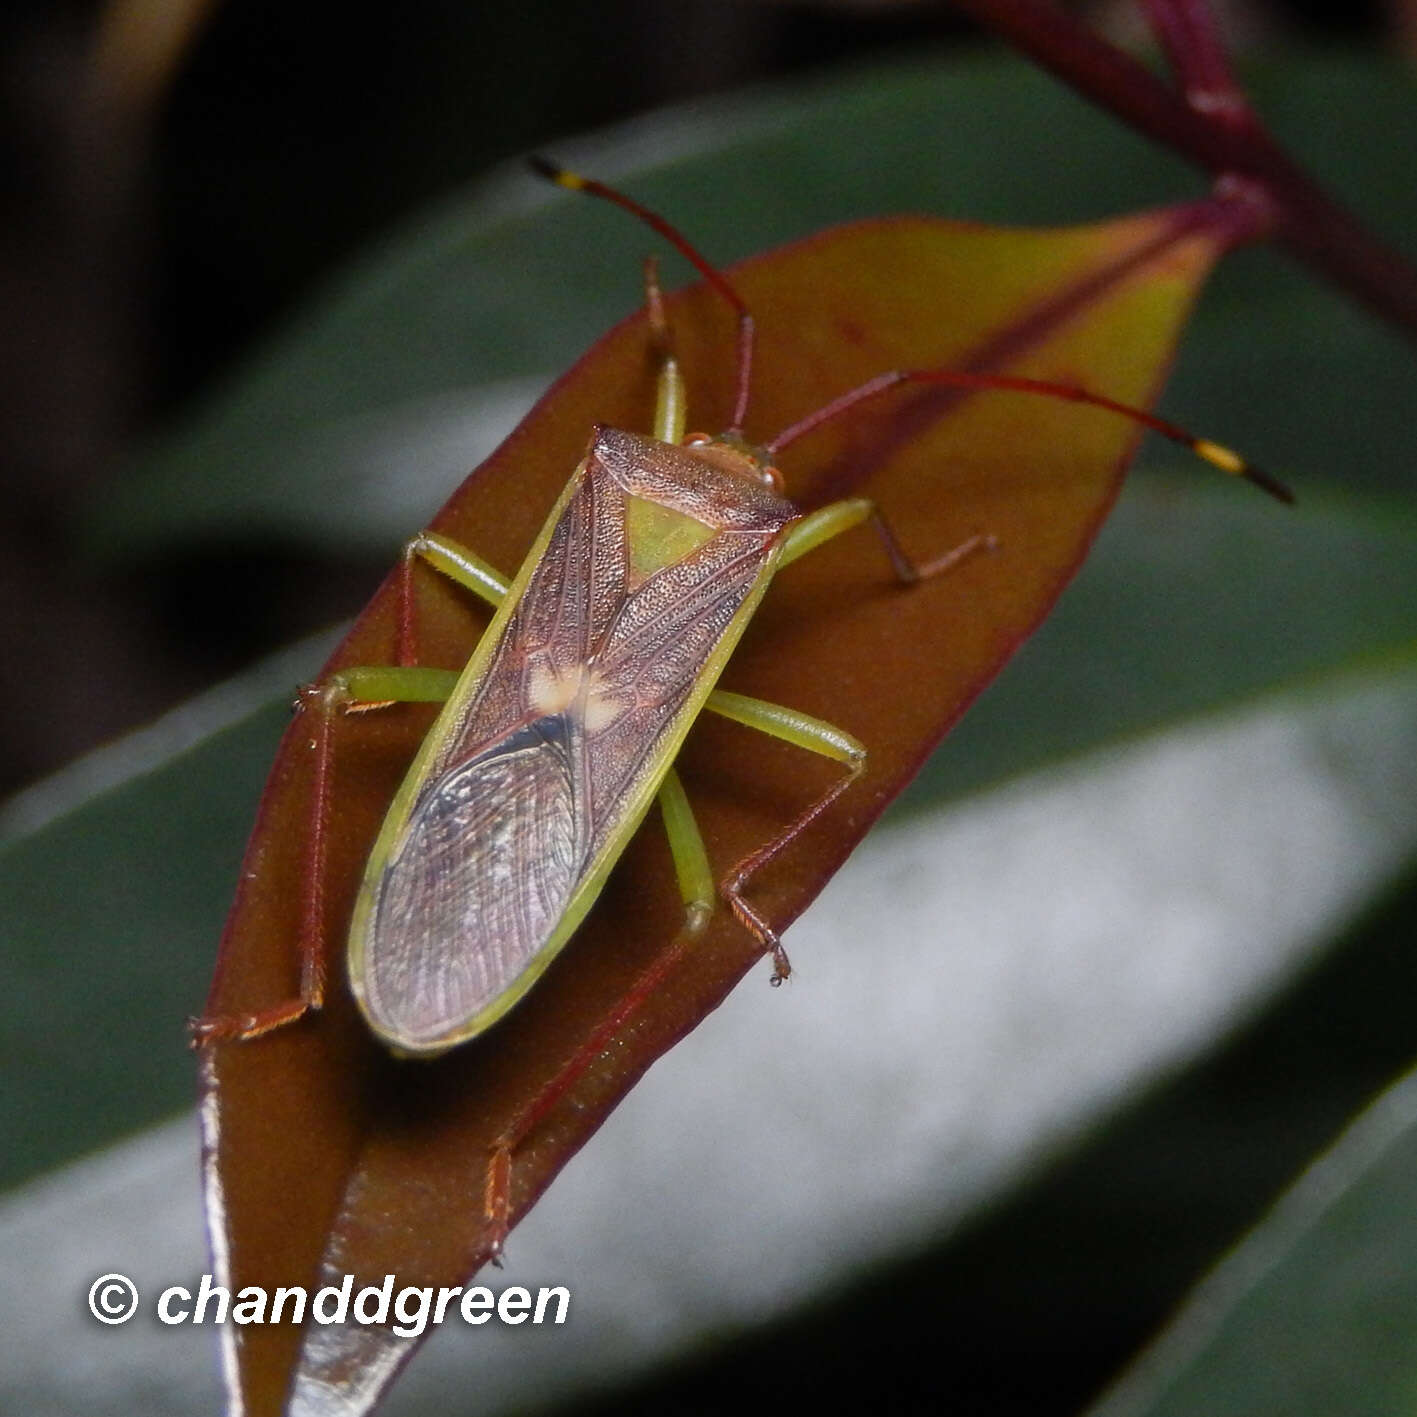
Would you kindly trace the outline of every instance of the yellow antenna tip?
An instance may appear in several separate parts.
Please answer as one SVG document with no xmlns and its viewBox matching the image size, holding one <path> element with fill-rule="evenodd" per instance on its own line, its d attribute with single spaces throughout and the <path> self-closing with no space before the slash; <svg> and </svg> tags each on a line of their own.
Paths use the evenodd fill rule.
<svg viewBox="0 0 1417 1417">
<path fill-rule="evenodd" d="M 1229 448 L 1206 439 L 1196 439 L 1193 444 L 1193 449 L 1197 455 L 1219 469 L 1231 475 L 1244 476 L 1249 470 L 1246 460 Z"/>
</svg>

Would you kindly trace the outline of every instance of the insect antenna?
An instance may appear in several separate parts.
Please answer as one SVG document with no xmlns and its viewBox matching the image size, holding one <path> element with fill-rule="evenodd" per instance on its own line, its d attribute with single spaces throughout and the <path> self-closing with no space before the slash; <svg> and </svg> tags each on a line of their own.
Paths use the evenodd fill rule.
<svg viewBox="0 0 1417 1417">
<path fill-rule="evenodd" d="M 666 219 L 613 187 L 563 168 L 540 155 L 531 155 L 527 162 L 539 175 L 565 188 L 605 200 L 628 212 L 663 237 L 701 273 L 713 288 L 738 314 L 737 386 L 732 421 L 727 434 L 741 435 L 746 418 L 750 390 L 755 332 L 754 320 L 745 301 L 724 275 L 705 258 L 680 231 Z"/>
<path fill-rule="evenodd" d="M 1278 500 L 1292 505 L 1296 498 L 1288 486 L 1226 446 L 1195 435 L 1180 426 L 1147 411 L 1071 385 L 1029 378 L 951 370 L 895 370 L 879 375 L 836 398 L 789 426 L 764 446 L 771 455 L 860 404 L 906 383 L 933 384 L 973 391 L 1009 391 L 1070 401 L 1107 410 L 1140 424 L 1182 446 L 1221 471 L 1248 481 Z"/>
<path fill-rule="evenodd" d="M 932 384 L 972 391 L 1009 391 L 1075 402 L 1110 411 L 1152 430 L 1183 447 L 1221 471 L 1246 480 L 1280 501 L 1292 504 L 1296 498 L 1286 484 L 1225 445 L 1195 435 L 1180 426 L 1147 411 L 1073 385 L 1021 377 L 964 371 L 924 369 L 888 371 L 841 395 L 791 425 L 764 446 L 772 455 L 815 429 L 888 390 L 907 383 Z M 565 188 L 598 197 L 622 208 L 664 237 L 694 265 L 739 316 L 737 391 L 729 435 L 741 435 L 748 405 L 754 342 L 754 320 L 744 300 L 728 280 L 669 221 L 613 187 L 563 168 L 536 154 L 527 160 L 535 172 Z"/>
</svg>

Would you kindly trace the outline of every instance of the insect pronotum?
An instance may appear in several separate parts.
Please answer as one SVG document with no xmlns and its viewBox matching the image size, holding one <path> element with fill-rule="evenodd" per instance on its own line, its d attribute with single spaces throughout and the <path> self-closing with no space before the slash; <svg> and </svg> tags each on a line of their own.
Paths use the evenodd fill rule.
<svg viewBox="0 0 1417 1417">
<path fill-rule="evenodd" d="M 717 679 L 777 570 L 869 519 L 902 583 L 937 575 L 992 543 L 983 532 L 924 564 L 912 563 L 874 503 L 855 496 L 805 513 L 785 497 L 775 454 L 803 435 L 892 387 L 909 382 L 1017 392 L 1089 403 L 1144 424 L 1288 501 L 1288 491 L 1230 451 L 1144 412 L 1081 389 L 1022 378 L 939 370 L 891 370 L 843 394 L 759 446 L 743 438 L 752 372 L 754 321 L 736 289 L 665 220 L 615 190 L 537 160 L 538 170 L 562 186 L 613 201 L 653 228 L 695 265 L 738 316 L 737 390 L 731 427 L 718 437 L 685 436 L 685 394 L 653 262 L 646 264 L 647 306 L 659 369 L 653 435 L 599 427 L 517 574 L 509 581 L 465 547 L 428 531 L 407 544 L 400 575 L 400 661 L 408 658 L 413 612 L 412 565 L 419 558 L 496 608 L 493 620 L 460 673 L 401 664 L 347 669 L 301 692 L 300 708 L 316 715 L 311 871 L 301 930 L 301 983 L 298 995 L 249 1015 L 207 1017 L 193 1024 L 195 1042 L 255 1038 L 320 1006 L 328 983 L 322 876 L 330 799 L 332 724 L 342 714 L 402 701 L 444 703 L 385 815 L 354 904 L 346 949 L 350 987 L 369 1026 L 396 1054 L 432 1058 L 486 1031 L 523 997 L 573 935 L 653 802 L 660 804 L 685 910 L 684 941 L 701 934 L 721 899 L 772 956 L 774 983 L 790 971 L 778 937 L 744 890 L 751 877 L 851 786 L 866 767 L 866 748 L 848 732 L 799 711 L 720 690 Z M 703 710 L 732 719 L 839 763 L 839 779 L 788 826 L 717 880 L 673 764 L 684 737 Z M 489 1174 L 487 1211 L 504 1226 L 511 1151 L 604 1040 L 598 1033 L 497 1144 Z"/>
</svg>

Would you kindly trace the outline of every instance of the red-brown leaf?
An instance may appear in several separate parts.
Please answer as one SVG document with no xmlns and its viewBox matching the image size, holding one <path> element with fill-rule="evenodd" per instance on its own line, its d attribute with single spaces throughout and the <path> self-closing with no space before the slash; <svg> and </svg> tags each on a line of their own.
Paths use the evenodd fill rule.
<svg viewBox="0 0 1417 1417">
<path fill-rule="evenodd" d="M 751 883 L 753 899 L 780 928 L 798 915 L 958 716 L 1048 611 L 1081 560 L 1115 493 L 1138 430 L 1108 413 L 1013 394 L 961 395 L 916 387 L 886 397 L 794 444 L 781 459 L 790 494 L 808 507 L 860 488 L 877 498 L 913 554 L 924 558 L 981 531 L 998 537 L 999 549 L 915 590 L 899 588 L 869 528 L 841 537 L 781 574 L 722 683 L 838 722 L 869 746 L 867 775 Z M 318 1286 L 353 1272 L 356 1284 L 463 1285 L 488 1255 L 482 1197 L 490 1144 L 667 949 L 682 915 L 661 829 L 652 813 L 581 932 L 523 1004 L 485 1036 L 434 1063 L 394 1061 L 376 1045 L 353 1010 L 339 964 L 324 1012 L 254 1042 L 215 1044 L 202 1054 L 209 1208 L 220 1282 L 232 1287 Z M 732 277 L 755 310 L 761 335 L 748 434 L 764 439 L 863 379 L 892 367 L 950 366 L 1057 379 L 1144 404 L 1156 393 L 1195 292 L 1226 240 L 1222 213 L 1201 204 L 1057 232 L 1000 231 L 907 217 L 839 228 L 743 264 Z M 464 483 L 433 524 L 511 574 L 584 449 L 593 422 L 646 430 L 654 398 L 644 322 L 639 316 L 614 329 L 557 384 L 495 456 Z M 759 945 L 724 911 L 515 1153 L 512 1218 L 519 1218 L 649 1064 L 706 1015 L 759 957 Z M 292 993 L 310 814 L 310 723 L 297 718 L 282 744 L 249 848 L 208 1006 L 211 1013 L 245 1012 Z M 679 764 L 719 871 L 774 834 L 832 781 L 833 768 L 800 751 L 727 723 L 700 722 Z M 321 1393 L 341 1392 L 342 1412 L 366 1410 L 413 1346 L 387 1329 L 270 1325 L 228 1328 L 229 1374 L 251 1415 L 328 1410 Z M 366 851 L 432 710 L 404 705 L 339 724 L 328 901 L 330 929 L 338 940 Z M 715 432 L 730 417 L 734 321 L 721 302 L 697 287 L 669 303 L 690 390 L 690 424 Z M 419 575 L 419 612 L 424 663 L 459 666 L 488 617 L 467 595 L 431 573 Z M 387 582 L 325 669 L 391 659 L 394 599 Z"/>
</svg>

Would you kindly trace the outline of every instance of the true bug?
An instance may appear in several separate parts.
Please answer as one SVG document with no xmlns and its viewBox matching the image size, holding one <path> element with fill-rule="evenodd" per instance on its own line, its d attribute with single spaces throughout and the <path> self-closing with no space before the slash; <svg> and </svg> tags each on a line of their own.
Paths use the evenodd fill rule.
<svg viewBox="0 0 1417 1417">
<path fill-rule="evenodd" d="M 773 957 L 775 983 L 789 972 L 779 940 L 744 892 L 745 882 L 857 780 L 867 751 L 851 734 L 800 712 L 717 689 L 718 675 L 776 571 L 833 537 L 871 519 L 902 582 L 937 574 L 990 543 L 986 532 L 918 567 L 905 556 L 887 522 L 867 498 L 850 498 L 804 513 L 784 497 L 773 457 L 796 439 L 890 388 L 909 382 L 1017 392 L 1085 402 L 1140 422 L 1287 500 L 1287 491 L 1233 453 L 1147 413 L 1084 390 L 1022 378 L 937 370 L 890 371 L 850 390 L 757 447 L 743 438 L 752 371 L 754 321 L 735 287 L 662 218 L 611 188 L 542 163 L 544 176 L 625 208 L 669 240 L 738 314 L 737 392 L 731 426 L 719 437 L 685 436 L 685 394 L 653 264 L 646 266 L 647 300 L 659 371 L 653 437 L 599 427 L 516 577 L 509 582 L 470 550 L 429 532 L 408 543 L 402 563 L 399 665 L 348 669 L 302 693 L 301 709 L 316 715 L 312 877 L 301 935 L 300 995 L 250 1015 L 210 1017 L 195 1024 L 196 1041 L 255 1037 L 299 1017 L 323 1001 L 327 973 L 320 870 L 330 795 L 332 724 L 338 715 L 398 701 L 445 702 L 384 818 L 355 903 L 348 944 L 349 984 L 371 1028 L 395 1053 L 431 1057 L 479 1035 L 516 1004 L 570 939 L 630 837 L 658 797 L 686 911 L 685 938 L 701 933 L 720 896 Z M 837 761 L 846 772 L 783 831 L 747 855 L 718 884 L 672 762 L 697 713 L 706 709 Z M 461 673 L 411 665 L 412 568 L 418 557 L 497 607 L 492 623 Z M 517 1138 L 510 1134 L 497 1148 L 502 1173 Z M 506 1195 L 504 1176 L 489 1181 L 489 1196 Z"/>
</svg>

